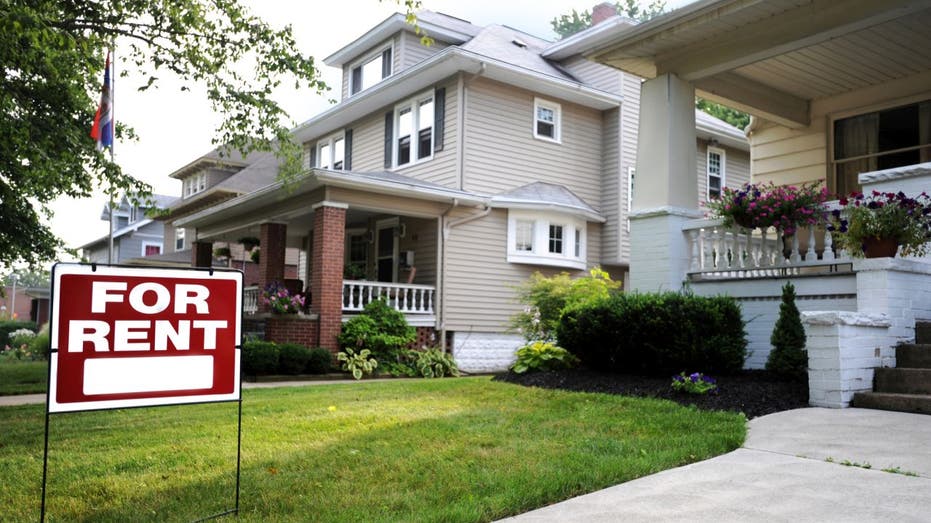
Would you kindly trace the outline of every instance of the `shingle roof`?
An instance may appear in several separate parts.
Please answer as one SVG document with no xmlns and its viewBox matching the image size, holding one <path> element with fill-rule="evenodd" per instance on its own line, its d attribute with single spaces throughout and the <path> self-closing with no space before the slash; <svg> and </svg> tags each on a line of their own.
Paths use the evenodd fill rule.
<svg viewBox="0 0 931 523">
<path fill-rule="evenodd" d="M 516 206 L 525 207 L 556 208 L 561 210 L 579 212 L 603 222 L 603 218 L 597 210 L 564 186 L 545 182 L 534 182 L 505 192 L 492 197 L 492 206 L 501 207 L 509 207 Z"/>
<path fill-rule="evenodd" d="M 567 73 L 541 57 L 541 53 L 551 43 L 547 41 L 508 27 L 499 25 L 491 25 L 484 28 L 471 40 L 459 46 L 463 49 L 492 58 L 499 60 L 506 63 L 558 78 L 573 81 L 578 81 Z"/>
</svg>

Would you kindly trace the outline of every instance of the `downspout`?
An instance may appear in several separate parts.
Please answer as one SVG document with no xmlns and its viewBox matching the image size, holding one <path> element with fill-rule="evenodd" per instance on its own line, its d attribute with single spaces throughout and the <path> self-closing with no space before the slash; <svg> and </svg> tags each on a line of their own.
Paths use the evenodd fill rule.
<svg viewBox="0 0 931 523">
<path fill-rule="evenodd" d="M 440 324 L 441 346 L 444 353 L 447 351 L 446 342 L 446 327 L 445 323 L 446 315 L 446 294 L 445 277 L 447 266 L 446 245 L 451 229 L 472 221 L 483 218 L 489 214 L 492 209 L 487 203 L 483 209 L 477 213 L 465 216 L 461 218 L 448 222 L 448 214 L 454 207 L 450 207 L 443 215 L 442 245 L 443 253 L 441 264 L 443 284 L 440 290 Z"/>
<path fill-rule="evenodd" d="M 437 223 L 437 281 L 439 289 L 439 303 L 437 309 L 437 327 L 439 327 L 440 337 L 440 347 L 443 353 L 446 353 L 446 337 L 444 325 L 445 323 L 445 268 L 446 250 L 445 233 L 446 221 L 449 214 L 459 203 L 458 199 L 454 198 L 451 204 L 441 215 Z"/>
</svg>

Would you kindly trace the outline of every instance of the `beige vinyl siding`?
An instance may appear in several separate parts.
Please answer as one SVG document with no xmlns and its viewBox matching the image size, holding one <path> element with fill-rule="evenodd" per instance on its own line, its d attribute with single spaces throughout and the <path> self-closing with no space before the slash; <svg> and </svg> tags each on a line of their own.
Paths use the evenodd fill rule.
<svg viewBox="0 0 931 523">
<path fill-rule="evenodd" d="M 603 131 L 602 188 L 601 205 L 602 213 L 607 220 L 603 227 L 601 259 L 606 263 L 615 264 L 620 260 L 620 251 L 622 226 L 620 213 L 622 205 L 626 207 L 626 198 L 622 203 L 621 196 L 622 177 L 620 171 L 621 152 L 620 147 L 620 109 L 603 112 Z"/>
<path fill-rule="evenodd" d="M 568 59 L 561 64 L 570 74 L 583 83 L 601 90 L 612 93 L 617 93 L 622 90 L 622 85 L 624 74 L 617 69 L 594 62 L 578 56 Z"/>
<path fill-rule="evenodd" d="M 437 40 L 429 47 L 421 44 L 420 37 L 411 32 L 403 31 L 399 39 L 400 49 L 398 52 L 398 67 L 394 72 L 399 72 L 420 62 L 439 52 L 448 46 L 448 44 Z"/>
<path fill-rule="evenodd" d="M 543 181 L 564 185 L 589 204 L 598 209 L 601 202 L 602 150 L 602 117 L 599 111 L 556 99 L 546 99 L 561 105 L 561 144 L 533 138 L 534 93 L 482 78 L 469 84 L 466 99 L 466 120 L 464 182 L 465 190 L 486 194 L 496 194 L 537 181 Z"/>
<path fill-rule="evenodd" d="M 719 145 L 713 147 L 724 151 L 724 186 L 734 188 L 742 186 L 750 181 L 749 168 L 749 153 L 741 150 Z M 700 207 L 707 201 L 708 195 L 707 153 L 709 144 L 706 140 L 698 139 L 696 158 L 698 185 L 698 203 Z"/>
<path fill-rule="evenodd" d="M 758 123 L 750 136 L 751 148 L 751 171 L 754 182 L 772 182 L 778 184 L 798 184 L 810 181 L 823 181 L 828 178 L 831 169 L 830 158 L 832 152 L 830 131 L 833 120 L 904 104 L 923 98 L 931 98 L 931 73 L 926 72 L 879 85 L 860 89 L 811 102 L 811 123 L 807 128 L 795 129 L 764 121 Z"/>
<path fill-rule="evenodd" d="M 440 83 L 437 87 L 446 87 L 445 128 L 444 147 L 442 151 L 435 152 L 433 158 L 413 165 L 396 169 L 396 173 L 454 188 L 457 183 L 457 170 L 455 150 L 458 130 L 456 119 L 458 112 L 458 102 L 456 84 L 454 78 Z M 385 113 L 394 110 L 394 105 L 384 108 L 350 125 L 353 131 L 352 170 L 362 172 L 377 172 L 384 171 L 384 149 Z M 309 151 L 309 145 L 305 148 Z"/>
<path fill-rule="evenodd" d="M 625 265 L 629 263 L 630 251 L 629 236 L 627 228 L 628 214 L 627 202 L 629 189 L 628 180 L 628 169 L 636 169 L 636 160 L 639 124 L 640 95 L 641 79 L 636 76 L 624 73 L 622 80 L 622 93 L 624 100 L 621 110 L 621 142 L 620 187 L 619 195 L 620 203 L 620 209 L 619 218 L 621 231 L 618 263 Z"/>
<path fill-rule="evenodd" d="M 544 266 L 508 263 L 506 259 L 507 235 L 507 210 L 495 209 L 486 216 L 451 229 L 447 240 L 445 328 L 449 330 L 468 332 L 502 332 L 506 330 L 509 318 L 523 307 L 515 300 L 515 287 L 537 271 L 549 277 L 564 271 L 579 277 L 585 272 Z M 600 249 L 600 225 L 590 223 L 587 230 L 588 240 L 588 266 L 598 265 Z M 452 213 L 451 219 L 463 217 L 475 212 L 463 210 Z"/>
<path fill-rule="evenodd" d="M 400 238 L 399 247 L 400 251 L 414 251 L 414 265 L 416 272 L 413 284 L 436 285 L 437 223 L 437 219 L 424 219 L 401 217 L 399 222 L 406 226 L 406 234 L 404 238 Z M 403 270 L 399 270 L 398 280 L 403 283 L 407 281 L 409 273 Z"/>
</svg>

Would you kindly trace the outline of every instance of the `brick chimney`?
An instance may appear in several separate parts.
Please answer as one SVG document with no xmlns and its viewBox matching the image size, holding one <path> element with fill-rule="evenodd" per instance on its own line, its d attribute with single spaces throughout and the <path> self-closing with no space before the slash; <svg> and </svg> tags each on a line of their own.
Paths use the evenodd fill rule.
<svg viewBox="0 0 931 523">
<path fill-rule="evenodd" d="M 592 11 L 591 21 L 592 27 L 612 17 L 617 15 L 615 4 L 604 2 L 595 6 Z"/>
</svg>

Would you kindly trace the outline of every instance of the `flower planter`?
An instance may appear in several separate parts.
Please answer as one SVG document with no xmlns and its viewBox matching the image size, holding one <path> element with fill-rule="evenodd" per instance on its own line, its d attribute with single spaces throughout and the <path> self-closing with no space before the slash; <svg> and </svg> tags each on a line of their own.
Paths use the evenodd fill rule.
<svg viewBox="0 0 931 523">
<path fill-rule="evenodd" d="M 893 238 L 877 238 L 867 238 L 863 240 L 863 245 L 864 257 L 869 258 L 895 257 L 898 250 L 899 245 L 897 240 Z"/>
</svg>

